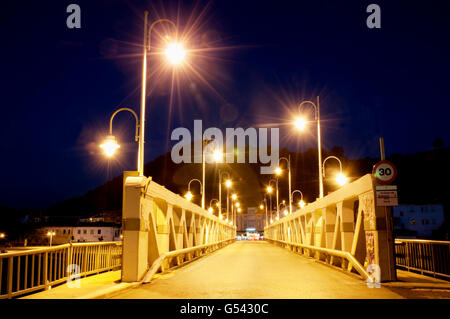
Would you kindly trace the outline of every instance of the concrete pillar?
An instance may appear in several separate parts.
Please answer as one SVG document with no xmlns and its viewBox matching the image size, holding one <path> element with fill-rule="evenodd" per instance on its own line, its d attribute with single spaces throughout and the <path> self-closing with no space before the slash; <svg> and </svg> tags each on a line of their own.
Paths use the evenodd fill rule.
<svg viewBox="0 0 450 319">
<path fill-rule="evenodd" d="M 323 209 L 322 211 L 324 223 L 325 237 L 325 247 L 330 249 L 334 247 L 332 247 L 334 234 L 335 230 L 336 216 L 336 210 L 334 204 L 333 206 L 329 206 Z"/>
<path fill-rule="evenodd" d="M 350 252 L 352 247 L 352 243 L 354 234 L 354 215 L 353 206 L 354 200 L 349 200 L 347 201 L 337 202 L 337 211 L 341 218 L 340 233 L 341 231 L 341 250 Z"/>
<path fill-rule="evenodd" d="M 392 231 L 386 227 L 388 226 L 386 210 L 382 207 L 376 207 L 374 194 L 373 190 L 359 196 L 359 204 L 364 216 L 364 224 L 366 248 L 366 257 L 365 268 L 372 264 L 378 265 L 380 268 L 381 281 L 391 281 L 396 279 L 395 270 L 395 264 L 392 239 Z"/>
<path fill-rule="evenodd" d="M 145 273 L 148 267 L 148 232 L 146 228 L 148 225 L 148 217 L 141 213 L 141 209 L 142 191 L 145 185 L 146 177 L 138 177 L 138 172 L 124 172 L 123 204 L 122 221 L 123 244 L 122 265 L 122 282 L 135 282 L 141 280 Z"/>
<path fill-rule="evenodd" d="M 153 207 L 154 211 L 153 212 L 156 217 L 157 233 L 157 237 L 159 252 L 160 255 L 170 250 L 169 243 L 169 235 L 170 231 L 169 224 L 169 220 L 168 216 L 172 209 L 172 205 L 169 205 L 164 201 L 160 199 L 153 199 L 153 203 L 154 203 Z"/>
</svg>

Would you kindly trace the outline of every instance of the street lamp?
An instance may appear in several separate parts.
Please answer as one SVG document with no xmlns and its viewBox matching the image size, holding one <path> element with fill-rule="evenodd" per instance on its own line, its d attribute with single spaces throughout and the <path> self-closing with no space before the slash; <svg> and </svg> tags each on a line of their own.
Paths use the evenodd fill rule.
<svg viewBox="0 0 450 319">
<path fill-rule="evenodd" d="M 276 183 L 276 203 L 277 211 L 277 215 L 279 215 L 278 204 L 279 206 L 279 194 L 278 181 L 278 177 L 275 179 L 270 179 L 269 182 L 269 186 L 272 181 Z M 279 175 L 281 174 L 281 171 L 280 170 L 280 174 L 276 174 Z"/>
<path fill-rule="evenodd" d="M 208 148 L 204 147 L 208 145 L 214 140 L 212 139 L 203 139 L 202 142 L 202 194 L 203 192 L 202 201 L 202 208 L 205 208 L 205 202 L 204 204 L 205 198 L 205 191 L 206 183 L 205 179 L 206 171 L 206 149 Z M 213 157 L 214 161 L 219 162 L 223 155 L 221 151 L 217 149 L 213 151 Z"/>
<path fill-rule="evenodd" d="M 151 32 L 156 25 L 163 22 L 169 23 L 176 28 L 175 23 L 167 19 L 159 19 L 152 23 L 148 30 L 148 11 L 145 11 L 144 28 L 143 51 L 142 77 L 141 102 L 140 119 L 134 111 L 128 108 L 122 108 L 116 111 L 111 118 L 110 123 L 110 132 L 105 141 L 100 147 L 104 150 L 105 155 L 109 157 L 113 156 L 116 151 L 120 147 L 112 133 L 112 120 L 117 113 L 124 110 L 130 111 L 136 117 L 136 129 L 135 140 L 139 142 L 138 152 L 137 169 L 139 173 L 139 176 L 144 176 L 144 150 L 145 128 L 145 118 L 147 75 L 147 58 L 148 54 L 151 50 Z M 175 65 L 180 63 L 185 57 L 186 53 L 181 44 L 177 43 L 170 43 L 165 51 L 165 55 L 170 62 Z"/>
<path fill-rule="evenodd" d="M 272 221 L 272 195 L 273 189 L 270 185 L 270 182 L 273 180 L 270 180 L 269 183 L 269 185 L 266 190 L 269 195 L 270 211 L 270 217 Z"/>
<path fill-rule="evenodd" d="M 49 231 L 47 234 L 48 237 L 49 235 L 50 239 L 49 244 L 51 248 L 52 245 L 52 239 L 54 235 L 55 237 L 56 233 L 52 231 Z"/>
<path fill-rule="evenodd" d="M 289 213 L 292 214 L 292 205 L 291 188 L 291 170 L 290 153 L 288 157 L 289 158 L 283 157 L 282 156 L 279 160 L 279 166 L 281 160 L 285 160 L 287 164 L 288 170 L 288 175 L 289 201 Z"/>
<path fill-rule="evenodd" d="M 148 54 L 151 50 L 151 33 L 153 29 L 157 24 L 165 22 L 170 24 L 177 29 L 175 23 L 167 19 L 158 19 L 152 23 L 148 30 L 148 11 L 145 11 L 144 16 L 145 16 L 144 23 L 143 55 L 142 74 L 141 106 L 140 118 L 139 151 L 139 165 L 138 169 L 140 176 L 143 176 L 144 154 L 144 141 L 145 133 L 144 135 L 145 121 L 146 94 L 147 68 L 147 58 Z M 185 55 L 183 48 L 180 44 L 170 43 L 165 52 L 167 59 L 174 64 L 179 64 Z M 202 208 L 204 208 L 203 204 Z"/>
<path fill-rule="evenodd" d="M 280 203 L 278 209 L 278 211 L 280 211 L 280 207 L 284 207 L 283 213 L 285 217 L 286 216 L 289 214 L 289 213 L 287 209 L 286 208 L 286 204 L 284 203 Z M 279 214 L 277 217 L 278 219 Z"/>
<path fill-rule="evenodd" d="M 227 188 L 227 213 L 229 209 L 229 188 L 230 188 L 232 184 L 229 173 L 225 171 L 223 173 L 219 168 L 219 214 L 220 216 L 222 212 L 221 201 L 221 191 L 222 181 L 222 177 L 225 173 L 228 177 L 229 178 L 225 181 L 225 185 Z"/>
<path fill-rule="evenodd" d="M 319 198 L 323 198 L 323 183 L 322 164 L 321 141 L 320 118 L 320 108 L 319 97 L 317 97 L 317 104 L 315 104 L 311 101 L 304 101 L 299 104 L 298 108 L 299 112 L 301 108 L 304 104 L 310 104 L 314 107 L 315 115 L 315 120 L 317 123 L 317 130 L 318 152 L 318 158 L 319 180 Z M 307 122 L 304 118 L 296 118 L 294 123 L 295 127 L 299 130 L 303 130 L 306 126 Z"/>
<path fill-rule="evenodd" d="M 6 237 L 5 233 L 0 233 L 0 239 L 4 239 Z"/>
<path fill-rule="evenodd" d="M 231 219 L 234 220 L 235 212 L 234 214 L 234 209 L 235 205 L 237 208 L 236 204 L 239 205 L 239 203 L 235 203 L 237 204 L 233 203 L 237 200 L 237 194 L 233 194 L 232 197 L 232 206 L 231 215 Z M 228 217 L 228 214 L 227 215 Z"/>
<path fill-rule="evenodd" d="M 131 113 L 132 113 L 135 118 L 136 122 L 135 141 L 139 141 L 139 120 L 137 115 L 134 110 L 133 110 L 129 108 L 120 108 L 113 113 L 110 119 L 109 132 L 109 134 L 104 141 L 100 146 L 100 148 L 102 148 L 104 152 L 107 157 L 112 157 L 120 146 L 116 141 L 115 137 L 112 133 L 112 125 L 114 117 L 120 112 L 123 111 L 127 111 Z M 138 170 L 140 166 L 140 158 L 138 153 Z"/>
<path fill-rule="evenodd" d="M 190 186 L 192 182 L 197 181 L 200 185 L 200 192 L 202 196 L 202 208 L 204 208 L 204 195 L 202 191 L 202 182 L 200 180 L 196 179 L 191 179 L 188 184 L 188 191 L 185 195 L 185 198 L 190 202 L 193 197 L 193 195 L 190 190 Z"/>
<path fill-rule="evenodd" d="M 323 173 L 323 177 L 325 177 L 325 162 L 329 159 L 334 159 L 338 161 L 340 166 L 340 171 L 335 178 L 336 181 L 339 186 L 343 186 L 348 180 L 348 178 L 343 174 L 342 169 L 342 163 L 340 159 L 338 157 L 334 156 L 328 156 L 323 162 L 323 169 L 322 167 Z"/>
<path fill-rule="evenodd" d="M 214 210 L 213 207 L 213 201 L 216 201 L 217 203 L 217 205 L 219 208 L 220 209 L 219 200 L 218 202 L 218 200 L 213 198 L 213 199 L 210 200 L 210 204 L 208 209 L 209 213 L 211 213 L 212 214 Z M 220 216 L 220 211 L 221 210 L 219 210 L 219 214 Z"/>
<path fill-rule="evenodd" d="M 299 202 L 300 209 L 301 208 L 303 208 L 306 204 L 303 200 L 303 193 L 299 190 L 294 190 L 292 193 L 292 199 L 294 196 L 294 194 L 298 192 L 299 194 L 300 192 L 301 198 Z"/>
</svg>

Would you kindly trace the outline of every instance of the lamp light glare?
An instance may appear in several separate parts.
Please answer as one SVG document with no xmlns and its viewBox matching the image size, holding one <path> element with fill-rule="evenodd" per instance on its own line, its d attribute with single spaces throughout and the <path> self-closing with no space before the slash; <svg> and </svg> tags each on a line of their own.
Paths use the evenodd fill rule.
<svg viewBox="0 0 450 319">
<path fill-rule="evenodd" d="M 295 125 L 296 129 L 300 131 L 305 129 L 307 122 L 305 119 L 301 118 L 296 118 L 294 122 L 294 127 Z"/>
<path fill-rule="evenodd" d="M 189 191 L 185 194 L 185 198 L 189 201 L 191 201 L 192 197 L 193 199 L 193 194 Z"/>
<path fill-rule="evenodd" d="M 106 156 L 109 157 L 113 156 L 117 149 L 120 148 L 120 145 L 118 145 L 114 136 L 112 135 L 108 135 L 103 144 L 100 145 L 100 148 L 102 148 Z"/>
<path fill-rule="evenodd" d="M 336 176 L 336 181 L 340 187 L 341 186 L 342 186 L 347 183 L 348 178 L 344 175 L 345 174 L 340 173 Z"/>
<path fill-rule="evenodd" d="M 165 51 L 165 54 L 168 59 L 171 63 L 175 65 L 180 64 L 180 63 L 184 58 L 186 54 L 186 53 L 183 47 L 180 43 L 177 43 L 173 42 L 175 43 L 170 43 Z"/>
</svg>

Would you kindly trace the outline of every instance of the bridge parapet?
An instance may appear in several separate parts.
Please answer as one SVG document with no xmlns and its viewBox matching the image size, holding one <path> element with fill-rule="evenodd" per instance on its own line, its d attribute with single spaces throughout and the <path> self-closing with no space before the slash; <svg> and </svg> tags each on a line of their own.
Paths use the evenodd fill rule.
<svg viewBox="0 0 450 319">
<path fill-rule="evenodd" d="M 127 282 L 141 281 L 152 266 L 162 256 L 176 256 L 178 264 L 181 258 L 188 260 L 194 257 L 195 250 L 190 250 L 185 254 L 168 254 L 169 252 L 180 251 L 187 248 L 203 247 L 205 246 L 218 248 L 235 238 L 236 228 L 179 195 L 172 192 L 148 178 L 137 176 L 137 172 L 124 172 L 123 210 L 123 252 L 122 281 Z M 168 258 L 160 264 L 162 268 L 169 268 L 171 262 Z M 219 245 L 209 245 L 216 243 Z"/>
<path fill-rule="evenodd" d="M 392 235 L 392 227 L 388 211 L 383 207 L 377 207 L 375 199 L 375 186 L 371 175 L 368 174 L 320 199 L 265 227 L 265 238 L 271 241 L 310 257 L 322 260 L 334 266 L 339 266 L 348 271 L 356 270 L 364 278 L 370 274 L 366 270 L 371 265 L 376 265 L 380 267 L 380 281 L 387 281 L 395 280 L 394 245 Z"/>
</svg>

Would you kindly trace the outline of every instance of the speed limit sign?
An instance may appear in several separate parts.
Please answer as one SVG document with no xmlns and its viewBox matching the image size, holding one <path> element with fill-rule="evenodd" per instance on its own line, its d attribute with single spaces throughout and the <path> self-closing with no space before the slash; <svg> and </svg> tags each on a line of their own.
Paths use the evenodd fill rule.
<svg viewBox="0 0 450 319">
<path fill-rule="evenodd" d="M 395 179 L 397 175 L 397 169 L 394 164 L 386 160 L 382 160 L 374 165 L 372 173 L 374 177 L 379 184 L 388 184 L 392 183 Z"/>
</svg>

